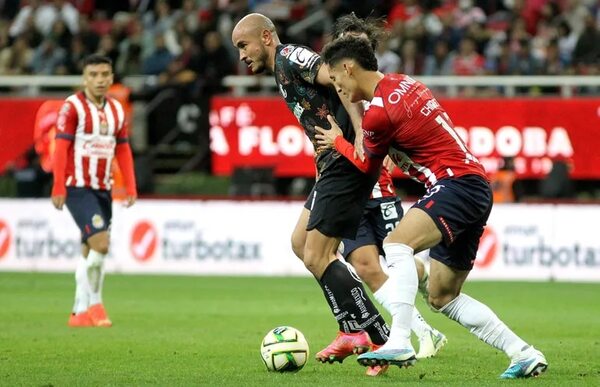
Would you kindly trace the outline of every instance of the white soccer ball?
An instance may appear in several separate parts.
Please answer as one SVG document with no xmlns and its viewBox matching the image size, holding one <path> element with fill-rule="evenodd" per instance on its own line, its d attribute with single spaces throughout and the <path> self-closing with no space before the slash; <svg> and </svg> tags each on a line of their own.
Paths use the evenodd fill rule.
<svg viewBox="0 0 600 387">
<path fill-rule="evenodd" d="M 296 372 L 303 368 L 309 355 L 309 346 L 303 334 L 298 330 L 292 327 L 286 326 L 280 326 L 268 332 L 261 344 L 261 355 L 266 367 L 268 371 L 283 372 Z"/>
</svg>

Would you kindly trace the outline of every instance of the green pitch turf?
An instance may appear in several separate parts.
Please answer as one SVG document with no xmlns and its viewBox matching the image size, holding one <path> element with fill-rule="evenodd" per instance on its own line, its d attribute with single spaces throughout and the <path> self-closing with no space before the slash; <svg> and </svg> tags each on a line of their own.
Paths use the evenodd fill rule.
<svg viewBox="0 0 600 387">
<path fill-rule="evenodd" d="M 485 282 L 470 282 L 464 291 L 486 303 L 521 336 L 543 351 L 550 363 L 549 370 L 540 378 L 521 381 L 499 381 L 498 376 L 509 364 L 504 355 L 481 342 L 457 324 L 429 311 L 419 299 L 418 306 L 426 319 L 447 335 L 449 342 L 436 358 L 420 361 L 411 369 L 392 368 L 384 377 L 368 378 L 352 356 L 342 364 L 324 365 L 313 360 L 314 353 L 329 343 L 337 331 L 320 289 L 311 278 L 239 278 L 107 275 L 103 300 L 115 325 L 109 329 L 95 328 L 69 329 L 66 324 L 73 297 L 73 275 L 0 273 L 0 386 L 117 386 L 159 385 L 164 386 L 210 385 L 215 386 L 277 386 L 300 385 L 330 386 L 407 385 L 505 385 L 514 384 L 572 386 L 600 384 L 600 284 Z M 265 333 L 277 325 L 290 325 L 302 330 L 310 344 L 311 354 L 309 363 L 298 374 L 273 374 L 266 372 L 259 355 L 259 345 Z"/>
</svg>

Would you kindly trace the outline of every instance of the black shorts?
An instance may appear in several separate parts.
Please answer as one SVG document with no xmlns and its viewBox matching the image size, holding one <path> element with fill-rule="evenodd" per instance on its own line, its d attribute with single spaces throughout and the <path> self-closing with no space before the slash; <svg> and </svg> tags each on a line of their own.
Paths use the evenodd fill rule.
<svg viewBox="0 0 600 387">
<path fill-rule="evenodd" d="M 439 244 L 430 249 L 430 257 L 439 261 L 450 267 L 461 270 L 472 270 L 475 260 L 480 238 L 490 214 L 493 202 L 492 191 L 488 182 L 476 175 L 469 175 L 456 178 L 443 179 L 436 184 L 413 206 L 426 212 L 435 222 L 443 237 L 443 241 Z"/>
<path fill-rule="evenodd" d="M 368 201 L 363 213 L 358 230 L 357 234 L 355 239 L 344 239 L 339 250 L 342 256 L 346 259 L 355 250 L 361 247 L 371 245 L 377 246 L 380 255 L 384 255 L 382 247 L 383 241 L 388 234 L 393 230 L 403 216 L 403 209 L 399 198 L 395 197 L 388 197 L 386 198 L 375 198 Z"/>
<path fill-rule="evenodd" d="M 305 206 L 310 212 L 307 228 L 308 231 L 316 229 L 325 235 L 330 237 L 354 239 L 367 201 L 378 178 L 378 174 L 366 174 L 360 171 L 346 159 L 341 156 L 335 163 L 323 172 L 315 184 L 307 199 Z"/>
<path fill-rule="evenodd" d="M 88 188 L 74 187 L 67 187 L 66 206 L 74 219 L 81 232 L 82 243 L 85 243 L 89 237 L 99 232 L 109 230 L 112 218 L 112 199 L 110 191 L 102 190 L 96 190 Z"/>
</svg>

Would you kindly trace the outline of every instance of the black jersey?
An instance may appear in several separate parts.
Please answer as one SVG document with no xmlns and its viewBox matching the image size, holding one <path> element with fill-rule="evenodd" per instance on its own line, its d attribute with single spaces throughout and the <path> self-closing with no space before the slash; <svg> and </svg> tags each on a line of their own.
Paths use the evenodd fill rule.
<svg viewBox="0 0 600 387">
<path fill-rule="evenodd" d="M 316 152 L 315 125 L 329 130 L 330 126 L 326 115 L 333 115 L 342 130 L 344 138 L 351 142 L 354 142 L 355 133 L 348 114 L 342 104 L 334 88 L 320 85 L 316 83 L 316 78 L 322 62 L 320 56 L 309 48 L 297 45 L 288 44 L 277 46 L 275 58 L 275 78 L 280 93 L 284 98 L 288 107 L 296 117 L 315 148 L 315 161 L 319 174 L 331 166 L 340 155 L 332 148 L 324 151 Z"/>
</svg>

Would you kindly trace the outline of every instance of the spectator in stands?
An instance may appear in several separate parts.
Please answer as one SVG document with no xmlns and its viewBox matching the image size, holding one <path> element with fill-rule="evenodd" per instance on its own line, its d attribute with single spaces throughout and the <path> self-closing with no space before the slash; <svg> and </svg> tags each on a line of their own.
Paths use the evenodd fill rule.
<svg viewBox="0 0 600 387">
<path fill-rule="evenodd" d="M 413 39 L 406 39 L 402 45 L 401 55 L 401 59 L 400 72 L 410 75 L 422 74 L 424 63 L 423 57 L 419 54 L 419 50 L 417 48 L 417 42 Z"/>
<path fill-rule="evenodd" d="M 50 35 L 58 46 L 66 50 L 70 48 L 72 36 L 71 32 L 68 30 L 64 21 L 58 18 L 54 23 L 51 30 Z"/>
<path fill-rule="evenodd" d="M 113 63 L 117 63 L 119 53 L 115 43 L 113 36 L 108 34 L 101 37 L 96 53 L 105 56 L 109 57 Z"/>
<path fill-rule="evenodd" d="M 383 37 L 376 48 L 375 55 L 377 59 L 379 70 L 383 73 L 395 73 L 400 72 L 401 59 L 394 51 L 390 50 L 388 45 L 389 41 L 387 37 Z"/>
<path fill-rule="evenodd" d="M 482 55 L 479 54 L 475 49 L 475 43 L 473 39 L 468 37 L 461 39 L 459 51 L 452 64 L 453 72 L 456 75 L 470 75 L 468 76 L 477 75 L 482 75 L 484 71 L 484 67 L 485 61 Z"/>
<path fill-rule="evenodd" d="M 30 0 L 28 4 L 21 8 L 14 20 L 10 28 L 10 36 L 13 37 L 19 36 L 27 30 L 33 27 L 38 32 L 46 36 L 50 31 L 53 22 L 56 18 L 56 9 L 50 5 L 43 4 L 41 0 Z"/>
<path fill-rule="evenodd" d="M 595 68 L 600 62 L 600 33 L 596 25 L 595 19 L 588 13 L 585 18 L 584 28 L 577 42 L 573 52 L 572 60 L 578 74 L 586 75 L 588 74 L 593 75 L 595 72 Z"/>
<path fill-rule="evenodd" d="M 166 71 L 170 63 L 173 61 L 174 57 L 173 56 L 166 47 L 163 34 L 160 33 L 155 36 L 154 43 L 154 50 L 151 55 L 144 60 L 142 68 L 143 70 L 143 74 L 150 75 L 157 75 L 161 73 Z"/>
<path fill-rule="evenodd" d="M 493 35 L 485 49 L 483 53 L 485 60 L 485 74 L 490 75 L 495 74 L 496 68 L 496 62 L 500 57 L 505 49 L 506 43 L 506 34 L 496 31 Z"/>
<path fill-rule="evenodd" d="M 59 69 L 66 64 L 66 50 L 58 46 L 52 37 L 46 37 L 40 46 L 35 49 L 30 66 L 34 74 L 53 75 L 57 74 Z"/>
<path fill-rule="evenodd" d="M 446 40 L 440 39 L 434 45 L 433 53 L 427 56 L 425 60 L 424 71 L 424 75 L 430 76 L 434 75 L 445 76 L 452 75 L 453 68 L 452 67 L 455 55 L 454 53 L 449 50 L 448 42 Z"/>
<path fill-rule="evenodd" d="M 0 51 L 0 74 L 11 75 L 27 74 L 29 64 L 32 60 L 33 55 L 33 51 L 29 46 L 25 37 L 20 36 L 15 39 L 13 44 L 4 48 Z"/>
<path fill-rule="evenodd" d="M 518 42 L 517 48 L 511 54 L 509 65 L 509 73 L 512 75 L 537 75 L 540 71 L 540 66 L 539 61 L 532 56 L 530 42 L 529 40 L 523 39 Z"/>
<path fill-rule="evenodd" d="M 234 62 L 228 51 L 224 46 L 220 34 L 214 30 L 206 34 L 203 44 L 203 48 L 194 60 L 192 68 L 199 76 L 202 81 L 202 86 L 203 92 L 212 95 L 225 91 L 222 85 L 222 81 L 225 76 L 232 73 L 234 68 Z"/>
<path fill-rule="evenodd" d="M 571 29 L 566 21 L 562 20 L 557 26 L 558 44 L 559 50 L 559 54 L 562 60 L 566 65 L 570 65 L 572 61 L 572 54 L 578 41 L 578 37 L 575 32 Z"/>
<path fill-rule="evenodd" d="M 66 62 L 65 64 L 68 74 L 81 74 L 83 71 L 83 59 L 91 53 L 85 45 L 83 41 L 80 36 L 76 36 L 71 40 L 71 44 L 67 54 Z"/>
<path fill-rule="evenodd" d="M 65 0 L 53 0 L 53 5 L 57 11 L 56 18 L 63 21 L 69 30 L 72 35 L 79 33 L 79 12 L 69 1 Z"/>
<path fill-rule="evenodd" d="M 78 34 L 87 50 L 91 52 L 95 52 L 98 46 L 100 38 L 92 29 L 88 18 L 82 15 L 79 19 L 79 32 Z"/>
<path fill-rule="evenodd" d="M 581 35 L 585 27 L 585 18 L 589 15 L 590 11 L 583 5 L 581 0 L 565 0 L 564 3 L 564 9 L 563 7 L 561 18 L 566 21 L 569 26 L 577 36 Z"/>
</svg>

